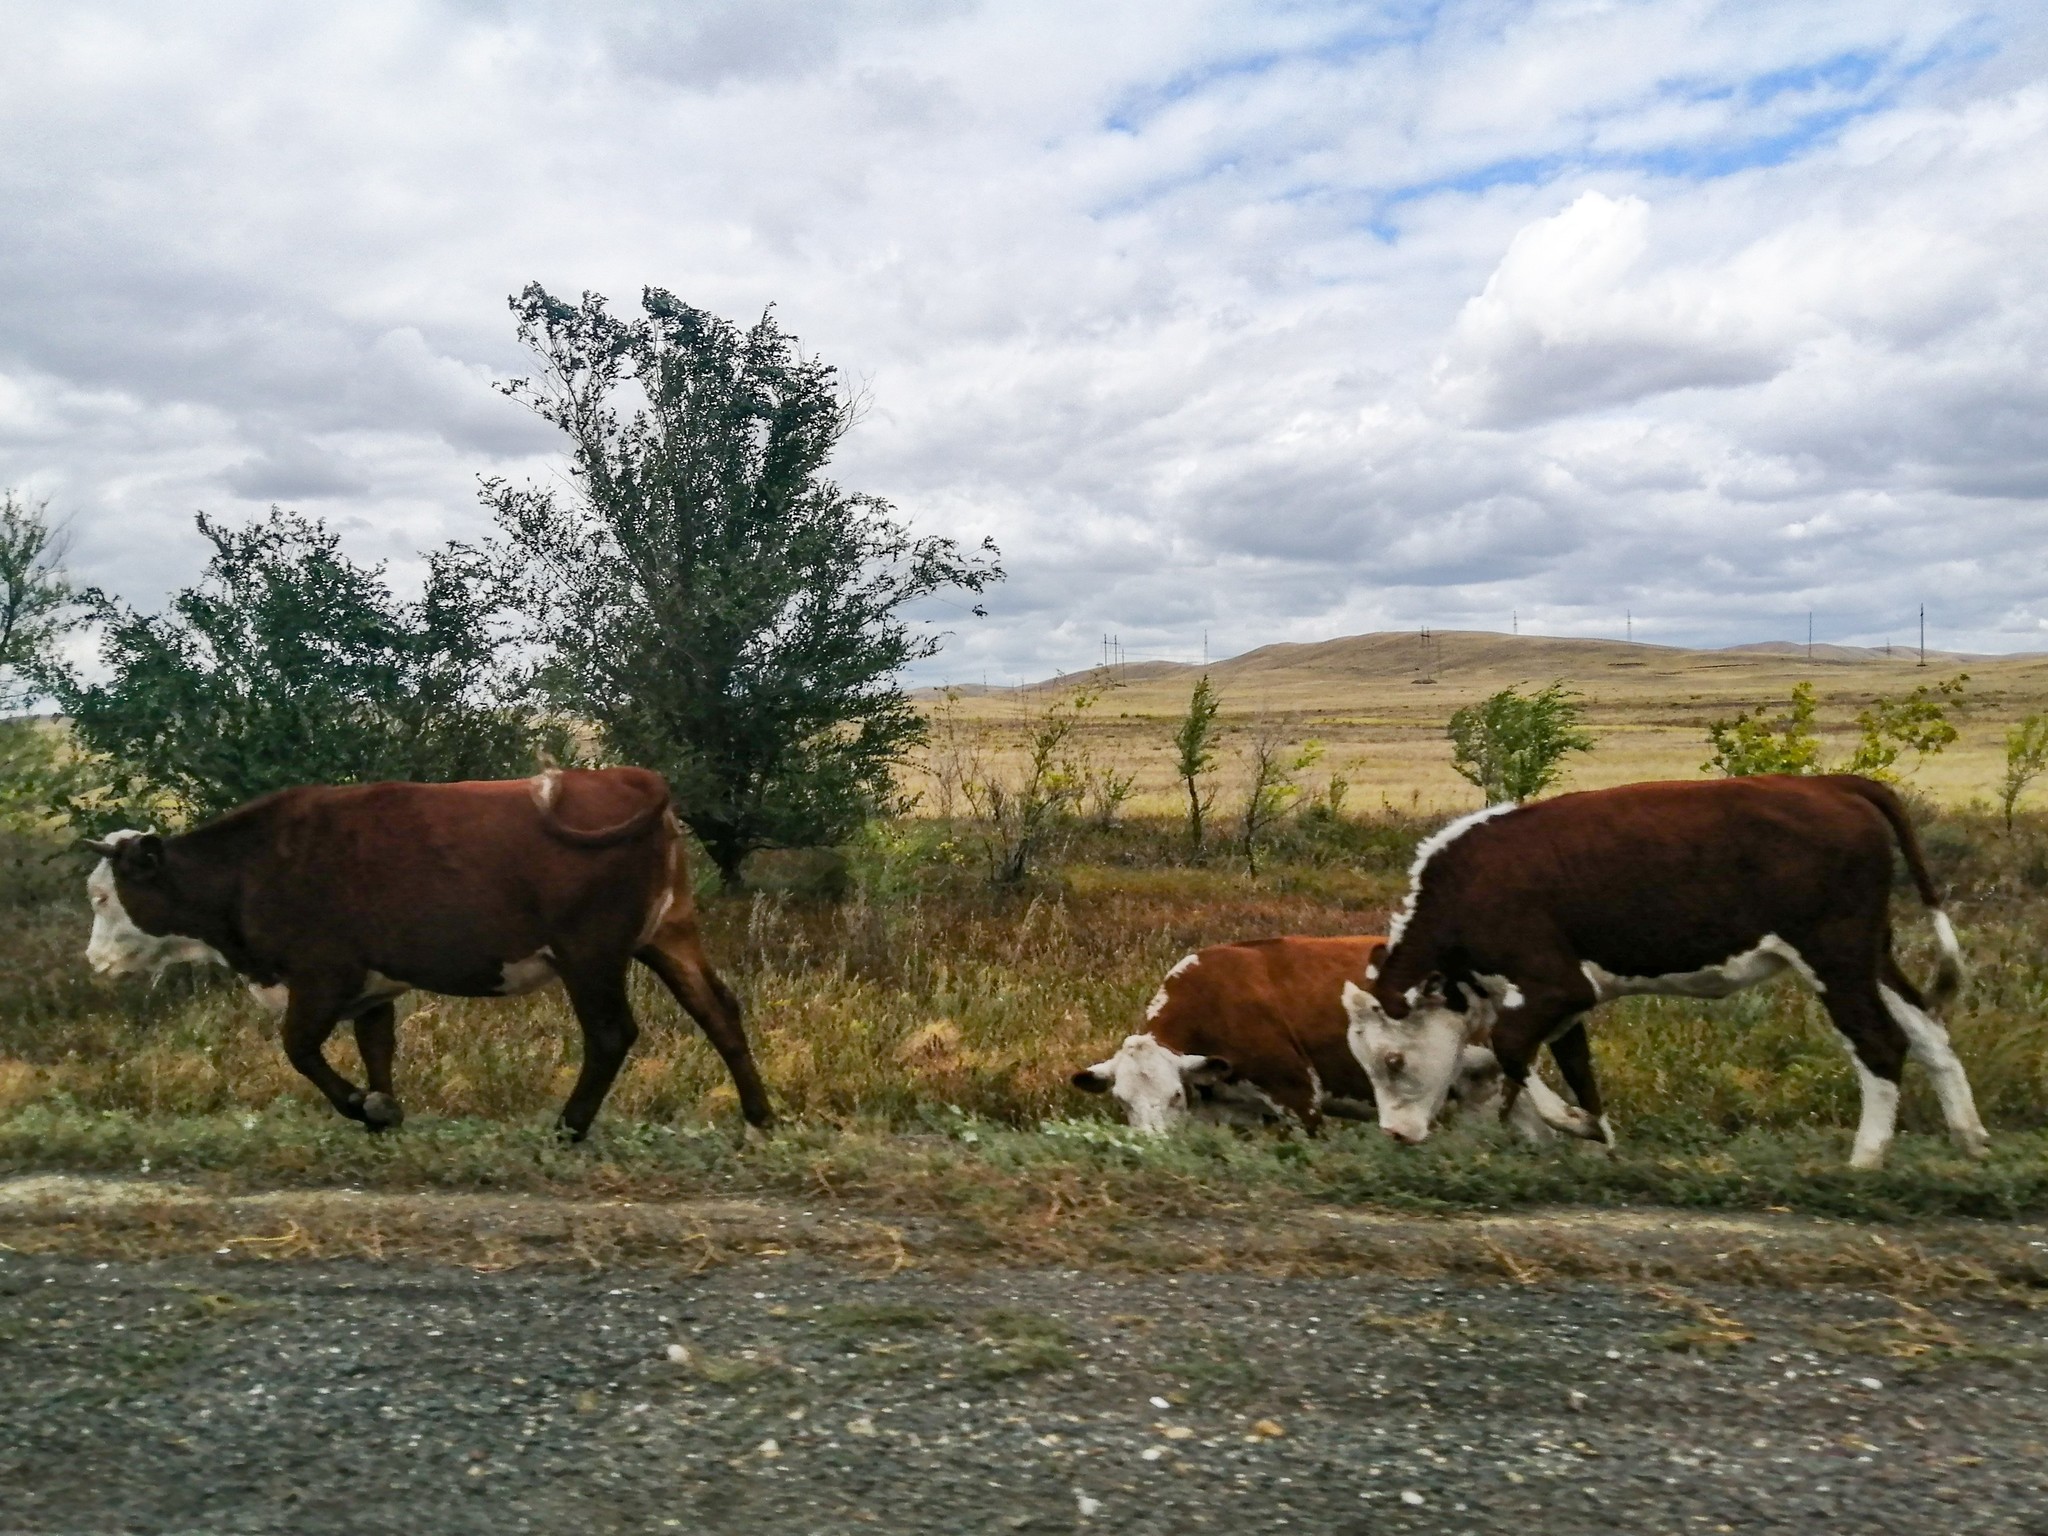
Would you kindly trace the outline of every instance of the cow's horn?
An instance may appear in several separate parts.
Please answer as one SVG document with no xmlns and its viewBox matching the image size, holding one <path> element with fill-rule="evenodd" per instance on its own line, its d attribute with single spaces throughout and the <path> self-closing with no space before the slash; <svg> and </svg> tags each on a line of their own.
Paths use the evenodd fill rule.
<svg viewBox="0 0 2048 1536">
<path fill-rule="evenodd" d="M 89 839 L 82 839 L 79 846 L 103 858 L 111 858 L 115 853 L 118 845 L 114 843 Z"/>
</svg>

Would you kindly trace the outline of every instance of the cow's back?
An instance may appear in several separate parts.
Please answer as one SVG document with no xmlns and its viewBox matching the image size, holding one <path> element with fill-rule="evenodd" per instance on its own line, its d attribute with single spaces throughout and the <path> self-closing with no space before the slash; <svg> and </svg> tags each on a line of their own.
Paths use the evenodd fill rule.
<svg viewBox="0 0 2048 1536">
<path fill-rule="evenodd" d="M 1349 1048 L 1342 994 L 1346 980 L 1363 985 L 1369 954 L 1382 940 L 1376 937 L 1288 937 L 1211 946 L 1198 952 L 1167 976 L 1148 1026 L 1160 1043 L 1183 1053 L 1222 1057 L 1232 1062 L 1236 1076 L 1265 1085 L 1302 1079 L 1312 1066 L 1325 1094 L 1343 1098 L 1370 1097 L 1370 1083 Z"/>
<path fill-rule="evenodd" d="M 1786 935 L 1840 914 L 1844 901 L 1883 904 L 1889 881 L 1893 836 L 1883 816 L 1867 799 L 1828 777 L 1759 776 L 1726 780 L 1649 783 L 1557 796 L 1475 824 L 1437 851 L 1416 873 L 1416 917 L 1426 919 L 1434 969 L 1453 953 L 1485 972 L 1494 936 L 1524 940 L 1536 929 L 1612 971 L 1634 975 L 1721 962 L 1770 931 Z"/>
<path fill-rule="evenodd" d="M 243 809 L 257 840 L 244 859 L 242 900 L 251 937 L 261 948 L 293 954 L 340 946 L 372 969 L 441 991 L 490 990 L 490 968 L 574 940 L 580 932 L 642 926 L 668 889 L 675 828 L 667 816 L 612 846 L 580 846 L 549 833 L 531 779 L 440 784 L 391 783 L 305 787 L 281 792 Z M 659 776 L 636 768 L 564 773 L 553 812 L 572 830 L 591 831 L 629 821 L 667 791 Z"/>
</svg>

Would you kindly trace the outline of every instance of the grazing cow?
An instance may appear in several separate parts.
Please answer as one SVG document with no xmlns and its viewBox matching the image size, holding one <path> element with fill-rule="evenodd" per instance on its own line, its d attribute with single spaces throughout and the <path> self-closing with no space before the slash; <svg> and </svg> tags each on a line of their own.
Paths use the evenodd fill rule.
<svg viewBox="0 0 2048 1536">
<path fill-rule="evenodd" d="M 661 776 L 638 768 L 548 772 L 526 781 L 295 787 L 261 797 L 179 836 L 125 830 L 89 846 L 103 857 L 87 881 L 95 918 L 86 956 L 99 972 L 157 972 L 172 962 L 213 960 L 233 968 L 282 1013 L 286 1055 L 341 1113 L 377 1131 L 403 1121 L 391 1083 L 396 996 L 411 988 L 476 998 L 524 993 L 561 979 L 583 1031 L 583 1068 L 558 1122 L 572 1140 L 585 1136 L 638 1031 L 627 997 L 628 963 L 636 958 L 655 972 L 726 1060 L 748 1122 L 765 1128 L 773 1117 L 748 1048 L 737 1000 L 702 952 L 681 833 Z M 328 1065 L 323 1044 L 340 1021 L 352 1019 L 369 1089 L 359 1089 Z"/>
<path fill-rule="evenodd" d="M 1315 1132 L 1324 1117 L 1372 1119 L 1372 1085 L 1348 1046 L 1343 986 L 1363 979 L 1370 954 L 1385 941 L 1377 937 L 1284 937 L 1213 946 L 1185 956 L 1168 971 L 1146 1010 L 1147 1032 L 1128 1036 L 1114 1057 L 1073 1074 L 1072 1085 L 1088 1093 L 1112 1092 L 1136 1129 L 1162 1132 L 1183 1117 L 1222 1123 L 1293 1122 Z M 1453 1093 L 1469 1113 L 1499 1102 L 1500 1071 L 1483 1041 L 1483 1023 L 1473 1016 L 1481 1037 L 1464 1045 Z M 1526 1134 L 1549 1134 L 1532 1111 L 1520 1123 Z M 1539 1079 L 1525 1106 L 1544 1092 Z"/>
<path fill-rule="evenodd" d="M 1893 1135 L 1901 1069 L 1909 1053 L 1931 1073 L 1953 1141 L 1974 1156 L 1987 1146 L 1965 1074 L 1932 1010 L 1953 996 L 1961 980 L 1960 952 L 1901 801 L 1889 787 L 1855 775 L 1640 784 L 1485 810 L 1445 827 L 1418 850 L 1405 907 L 1368 972 L 1369 985 L 1346 990 L 1351 1044 L 1373 1082 L 1382 1129 L 1403 1142 L 1421 1142 L 1454 1076 L 1472 994 L 1483 994 L 1493 1015 L 1493 1047 L 1511 1084 L 1524 1080 L 1533 1054 L 1547 1040 L 1569 1041 L 1581 1015 L 1608 998 L 1641 993 L 1718 998 L 1787 971 L 1817 992 L 1853 1054 L 1862 1088 L 1862 1115 L 1850 1162 L 1859 1169 L 1880 1166 Z M 1932 921 L 1942 952 L 1930 1003 L 1903 974 L 1892 955 L 1888 904 L 1895 842 Z M 1583 1112 L 1547 1120 L 1571 1134 L 1599 1138 L 1601 1106 L 1582 1047 L 1559 1060 Z"/>
</svg>

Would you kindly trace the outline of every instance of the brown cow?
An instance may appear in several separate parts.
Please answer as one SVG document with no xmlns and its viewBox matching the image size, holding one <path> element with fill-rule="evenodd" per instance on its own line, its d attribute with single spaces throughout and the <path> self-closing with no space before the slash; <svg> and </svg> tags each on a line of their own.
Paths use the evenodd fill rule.
<svg viewBox="0 0 2048 1536">
<path fill-rule="evenodd" d="M 1324 1117 L 1372 1119 L 1372 1085 L 1349 1047 L 1342 988 L 1363 980 L 1371 953 L 1385 941 L 1377 937 L 1290 937 L 1211 946 L 1185 956 L 1169 970 L 1146 1009 L 1147 1032 L 1128 1036 L 1114 1057 L 1073 1074 L 1072 1085 L 1088 1093 L 1112 1092 L 1135 1129 L 1162 1132 L 1183 1117 L 1225 1123 L 1292 1121 L 1314 1132 Z M 1469 1112 L 1498 1101 L 1500 1071 L 1480 1039 L 1472 1040 L 1460 1056 L 1456 1096 Z M 1549 1134 L 1532 1111 L 1519 1122 L 1526 1134 Z M 1538 1078 L 1525 1106 L 1546 1092 Z"/>
<path fill-rule="evenodd" d="M 298 787 L 263 796 L 179 836 L 127 831 L 89 845 L 103 856 L 87 883 L 95 914 L 87 959 L 100 972 L 156 972 L 172 962 L 213 960 L 231 967 L 284 1013 L 283 1043 L 290 1060 L 342 1113 L 376 1131 L 403 1121 L 391 1084 L 396 996 L 410 989 L 474 997 L 519 994 L 561 979 L 583 1030 L 584 1065 L 558 1122 L 572 1140 L 585 1136 L 638 1031 L 626 994 L 629 962 L 637 958 L 657 974 L 727 1062 L 747 1121 L 765 1128 L 773 1116 L 747 1046 L 738 1001 L 704 958 L 679 826 L 661 776 L 636 768 L 549 772 L 526 781 Z M 352 1019 L 369 1091 L 337 1074 L 324 1057 L 325 1040 L 343 1019 Z"/>
<path fill-rule="evenodd" d="M 1953 1141 L 1976 1155 L 1987 1145 L 1964 1071 L 1931 1009 L 1956 993 L 1961 955 L 1901 801 L 1887 786 L 1853 775 L 1638 784 L 1489 809 L 1447 826 L 1417 851 L 1407 903 L 1365 987 L 1346 990 L 1353 1047 L 1373 1080 L 1382 1128 L 1401 1141 L 1421 1141 L 1453 1076 L 1472 993 L 1484 994 L 1493 1013 L 1493 1046 L 1511 1083 L 1524 1079 L 1535 1051 L 1605 999 L 1636 993 L 1718 998 L 1787 971 L 1815 990 L 1853 1052 L 1864 1100 L 1851 1166 L 1879 1167 L 1894 1133 L 1900 1073 L 1909 1052 L 1931 1072 Z M 1895 843 L 1931 917 L 1943 953 L 1930 1004 L 1901 971 L 1891 952 L 1889 897 Z M 1600 1107 L 1587 1060 L 1582 1084 L 1562 1061 L 1582 1111 L 1551 1123 L 1574 1134 L 1599 1137 Z"/>
</svg>

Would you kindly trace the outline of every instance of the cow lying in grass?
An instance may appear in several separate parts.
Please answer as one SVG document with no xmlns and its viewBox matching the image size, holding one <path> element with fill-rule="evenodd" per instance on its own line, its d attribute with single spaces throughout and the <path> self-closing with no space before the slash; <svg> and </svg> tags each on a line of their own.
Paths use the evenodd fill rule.
<svg viewBox="0 0 2048 1536">
<path fill-rule="evenodd" d="M 1369 1120 L 1374 1114 L 1371 1082 L 1350 1050 L 1342 995 L 1345 985 L 1363 980 L 1370 956 L 1385 940 L 1375 937 L 1289 937 L 1213 946 L 1184 957 L 1169 970 L 1146 1010 L 1147 1032 L 1128 1036 L 1114 1057 L 1075 1073 L 1070 1081 L 1084 1092 L 1113 1094 L 1135 1129 L 1162 1132 L 1183 1118 L 1248 1125 L 1282 1120 L 1315 1132 L 1325 1116 Z M 1500 1106 L 1500 1069 L 1483 1043 L 1483 1020 L 1472 1017 L 1477 1037 L 1461 1042 L 1451 1094 L 1468 1114 Z M 1549 1134 L 1534 1104 L 1546 1091 L 1539 1080 L 1522 1100 L 1518 1128 L 1537 1138 Z"/>
<path fill-rule="evenodd" d="M 584 1137 L 638 1032 L 626 990 L 632 960 L 652 969 L 725 1058 L 748 1122 L 765 1127 L 773 1119 L 744 1035 L 738 1001 L 711 968 L 701 948 L 681 833 L 663 779 L 642 769 L 550 772 L 529 780 L 434 785 L 402 783 L 288 789 L 260 798 L 180 836 L 124 831 L 89 846 L 103 857 L 87 881 L 94 917 L 87 958 L 99 972 L 153 973 L 182 960 L 228 964 L 283 1015 L 283 1043 L 290 1061 L 344 1114 L 376 1132 L 403 1120 L 390 1078 L 395 1045 L 394 999 L 409 988 L 470 997 L 516 995 L 561 979 L 583 1031 L 583 1067 L 559 1120 L 572 1140 Z M 325 1059 L 324 1043 L 340 1021 L 352 1020 L 368 1091 L 343 1078 Z"/>
<path fill-rule="evenodd" d="M 1987 1146 L 1965 1073 L 1932 1009 L 1955 995 L 1961 978 L 1960 952 L 1901 801 L 1887 786 L 1854 775 L 1641 784 L 1486 810 L 1445 827 L 1418 850 L 1406 904 L 1362 985 L 1345 989 L 1351 1041 L 1373 1084 L 1381 1127 L 1400 1141 L 1421 1142 L 1457 1077 L 1473 1000 L 1485 998 L 1496 1056 L 1514 1091 L 1545 1041 L 1570 1039 L 1582 1015 L 1604 1000 L 1636 993 L 1719 998 L 1787 971 L 1815 990 L 1850 1047 L 1862 1088 L 1862 1115 L 1850 1163 L 1858 1169 L 1880 1167 L 1893 1136 L 1901 1070 L 1909 1053 L 1931 1073 L 1953 1142 L 1974 1156 Z M 1942 954 L 1930 997 L 1922 997 L 1892 956 L 1889 905 L 1895 844 L 1932 919 Z M 1599 1137 L 1599 1097 L 1586 1061 L 1583 1086 L 1561 1059 L 1582 1112 L 1543 1118 L 1573 1135 Z"/>
</svg>

